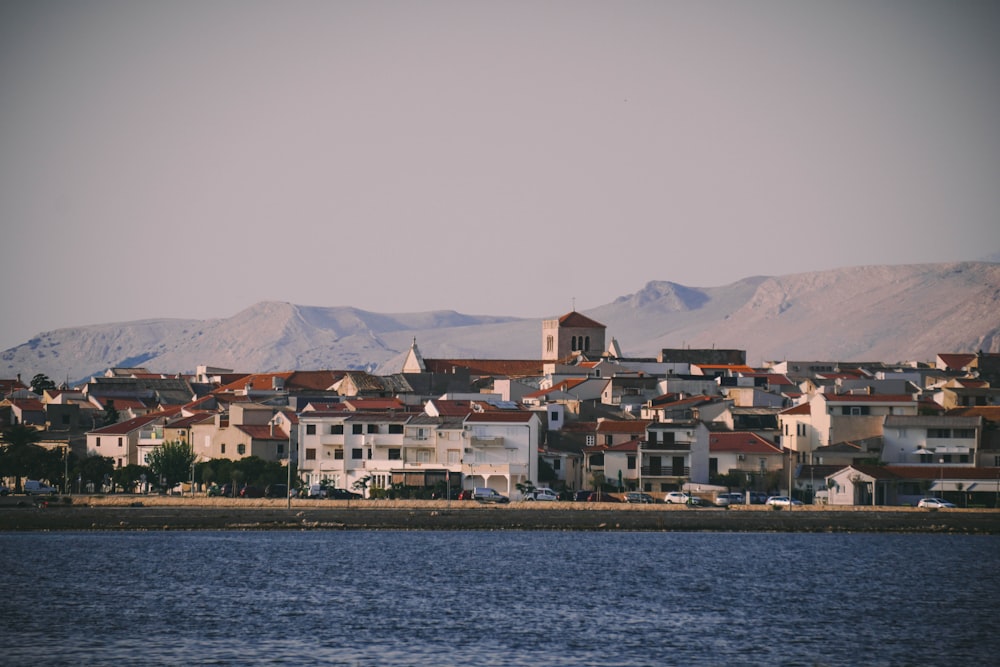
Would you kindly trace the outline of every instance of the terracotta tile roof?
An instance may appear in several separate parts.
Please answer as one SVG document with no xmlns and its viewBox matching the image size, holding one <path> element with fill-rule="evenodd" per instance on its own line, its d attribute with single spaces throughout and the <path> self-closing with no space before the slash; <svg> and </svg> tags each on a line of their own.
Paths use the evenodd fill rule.
<svg viewBox="0 0 1000 667">
<path fill-rule="evenodd" d="M 585 316 L 575 310 L 561 316 L 558 320 L 560 327 L 587 328 L 606 328 L 605 325 Z"/>
<path fill-rule="evenodd" d="M 977 406 L 975 407 L 970 407 L 954 408 L 946 411 L 944 414 L 948 416 L 975 416 L 982 417 L 984 421 L 1000 422 L 1000 406 Z"/>
<path fill-rule="evenodd" d="M 165 424 L 165 428 L 187 428 L 193 425 L 201 422 L 208 418 L 214 419 L 214 413 L 200 412 L 195 414 L 186 416 L 180 416 L 176 419 Z"/>
<path fill-rule="evenodd" d="M 811 414 L 811 408 L 809 403 L 803 403 L 783 410 L 778 413 L 780 415 L 785 415 L 802 414 L 807 415 Z"/>
<path fill-rule="evenodd" d="M 0 379 L 0 395 L 11 393 L 14 391 L 19 390 L 27 389 L 28 387 L 18 380 L 16 379 Z"/>
<path fill-rule="evenodd" d="M 399 410 L 405 410 L 407 406 L 403 402 L 396 398 L 352 398 L 343 401 L 341 405 L 345 409 L 352 411 L 376 411 Z"/>
<path fill-rule="evenodd" d="M 15 406 L 23 411 L 34 411 L 41 412 L 45 410 L 45 406 L 40 399 L 25 398 L 21 399 L 11 399 L 10 404 Z"/>
<path fill-rule="evenodd" d="M 977 359 L 977 354 L 942 353 L 937 355 L 945 364 L 947 368 L 954 370 L 961 370 L 965 369 Z"/>
<path fill-rule="evenodd" d="M 738 431 L 725 433 L 712 433 L 709 437 L 710 452 L 730 452 L 760 454 L 774 454 L 781 453 L 780 449 L 755 433 Z"/>
<path fill-rule="evenodd" d="M 96 429 L 89 432 L 101 435 L 122 435 L 127 434 L 148 424 L 165 418 L 171 415 L 179 413 L 180 408 L 173 408 L 162 411 L 143 415 L 118 423 Z"/>
<path fill-rule="evenodd" d="M 252 389 L 263 390 L 271 390 L 273 387 L 273 378 L 281 378 L 284 383 L 295 372 L 281 372 L 277 373 L 265 373 L 241 375 L 238 379 L 227 384 L 220 386 L 217 391 L 239 391 L 246 390 L 248 386 Z"/>
<path fill-rule="evenodd" d="M 620 452 L 635 452 L 638 450 L 639 438 L 635 438 L 625 442 L 607 447 L 607 451 Z"/>
<path fill-rule="evenodd" d="M 455 367 L 467 369 L 472 376 L 520 377 L 531 377 L 543 375 L 545 362 L 538 360 L 483 359 L 425 359 L 425 367 L 428 372 L 439 373 L 451 373 Z"/>
<path fill-rule="evenodd" d="M 269 441 L 288 441 L 288 435 L 279 427 L 272 427 L 269 425 L 237 425 L 237 429 L 247 434 L 254 440 Z"/>
<path fill-rule="evenodd" d="M 324 391 L 329 389 L 346 375 L 347 370 L 319 370 L 317 371 L 293 371 L 286 380 L 285 389 L 292 391 L 298 390 L 319 391 Z"/>
</svg>

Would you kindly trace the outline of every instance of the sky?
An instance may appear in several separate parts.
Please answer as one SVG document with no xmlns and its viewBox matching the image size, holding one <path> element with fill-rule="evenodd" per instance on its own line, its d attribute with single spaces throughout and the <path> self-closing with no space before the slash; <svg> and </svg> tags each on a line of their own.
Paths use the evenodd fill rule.
<svg viewBox="0 0 1000 667">
<path fill-rule="evenodd" d="M 478 1 L 0 0 L 0 278 L 3 282 L 0 350 L 52 329 L 153 318 L 226 318 L 264 299 L 394 313 L 449 309 L 471 314 L 547 317 L 600 306 L 660 279 L 695 287 L 722 286 L 752 275 L 780 275 L 872 264 L 901 264 L 982 259 L 1000 251 L 1000 2 L 879 0 Z"/>
</svg>

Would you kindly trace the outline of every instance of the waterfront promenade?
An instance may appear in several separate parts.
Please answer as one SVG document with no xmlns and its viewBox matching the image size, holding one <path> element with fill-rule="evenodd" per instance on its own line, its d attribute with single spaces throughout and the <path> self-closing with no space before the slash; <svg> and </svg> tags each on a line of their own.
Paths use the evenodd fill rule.
<svg viewBox="0 0 1000 667">
<path fill-rule="evenodd" d="M 903 532 L 1000 534 L 1000 511 L 991 509 L 954 509 L 934 511 L 904 507 L 799 507 L 777 511 L 765 506 L 736 506 L 729 509 L 655 505 L 635 505 L 592 503 L 516 503 L 500 506 L 479 504 L 471 501 L 307 500 L 281 500 L 116 495 L 112 496 L 75 496 L 45 500 L 15 495 L 0 499 L 0 531 L 95 530 L 487 530 L 782 532 Z"/>
</svg>

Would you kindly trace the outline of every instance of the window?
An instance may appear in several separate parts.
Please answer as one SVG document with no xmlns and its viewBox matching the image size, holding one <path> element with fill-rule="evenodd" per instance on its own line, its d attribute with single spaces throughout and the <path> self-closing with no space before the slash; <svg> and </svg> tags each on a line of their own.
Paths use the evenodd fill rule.
<svg viewBox="0 0 1000 667">
<path fill-rule="evenodd" d="M 124 438 L 120 437 L 118 439 L 118 446 L 120 449 L 123 445 L 123 439 Z"/>
<path fill-rule="evenodd" d="M 277 450 L 276 452 L 278 456 L 282 456 L 284 453 L 284 444 L 282 443 L 277 445 Z"/>
<path fill-rule="evenodd" d="M 332 434 L 339 435 L 344 433 L 344 424 L 335 424 L 330 426 L 330 433 Z"/>
<path fill-rule="evenodd" d="M 609 446 L 613 445 L 613 436 L 611 435 L 606 435 L 605 438 L 605 444 Z"/>
<path fill-rule="evenodd" d="M 594 454 L 590 456 L 590 467 L 603 467 L 604 463 L 604 454 Z"/>
<path fill-rule="evenodd" d="M 709 475 L 718 475 L 718 459 L 713 457 L 709 459 Z"/>
<path fill-rule="evenodd" d="M 305 460 L 316 460 L 316 448 L 305 448 Z"/>
<path fill-rule="evenodd" d="M 402 424 L 389 424 L 388 429 L 388 434 L 402 434 L 404 429 Z"/>
<path fill-rule="evenodd" d="M 389 448 L 388 453 L 388 460 L 401 460 L 401 448 Z"/>
<path fill-rule="evenodd" d="M 223 442 L 220 446 L 220 452 L 221 454 L 225 454 L 226 452 L 226 444 L 224 443 Z"/>
<path fill-rule="evenodd" d="M 557 412 L 553 412 L 550 417 L 550 421 L 554 423 L 559 421 L 559 415 Z"/>
<path fill-rule="evenodd" d="M 96 439 L 96 447 L 100 447 L 101 443 L 101 439 L 99 435 Z"/>
<path fill-rule="evenodd" d="M 843 406 L 842 409 L 842 414 L 845 415 L 855 416 L 866 415 L 870 414 L 870 408 L 867 406 Z"/>
<path fill-rule="evenodd" d="M 587 435 L 586 438 L 586 446 L 594 446 L 596 443 L 596 436 L 594 435 Z"/>
<path fill-rule="evenodd" d="M 314 424 L 307 424 L 306 427 L 306 434 L 309 435 L 315 435 L 316 433 L 316 425 Z"/>
<path fill-rule="evenodd" d="M 343 449 L 339 448 L 338 448 L 334 450 L 334 459 L 337 460 L 343 460 L 344 458 L 344 454 Z"/>
<path fill-rule="evenodd" d="M 636 457 L 631 455 L 627 457 L 627 469 L 632 470 L 636 469 Z"/>
<path fill-rule="evenodd" d="M 352 460 L 359 460 L 363 459 L 363 452 L 362 448 L 352 448 Z"/>
<path fill-rule="evenodd" d="M 370 434 L 375 434 L 379 433 L 379 425 L 377 424 L 368 424 L 367 427 L 367 432 Z"/>
<path fill-rule="evenodd" d="M 953 432 L 952 437 L 958 439 L 971 439 L 975 438 L 975 429 L 966 429 L 954 429 Z"/>
<path fill-rule="evenodd" d="M 561 459 L 556 459 L 552 460 L 552 464 L 553 470 L 558 471 L 561 469 Z"/>
<path fill-rule="evenodd" d="M 352 424 L 352 433 L 356 435 L 363 434 L 364 430 L 364 424 Z"/>
<path fill-rule="evenodd" d="M 554 339 L 552 335 L 548 335 L 546 338 L 546 352 L 553 352 L 554 348 Z"/>
<path fill-rule="evenodd" d="M 237 453 L 240 455 L 244 455 L 246 452 L 246 445 L 242 443 L 241 443 L 237 445 Z"/>
</svg>

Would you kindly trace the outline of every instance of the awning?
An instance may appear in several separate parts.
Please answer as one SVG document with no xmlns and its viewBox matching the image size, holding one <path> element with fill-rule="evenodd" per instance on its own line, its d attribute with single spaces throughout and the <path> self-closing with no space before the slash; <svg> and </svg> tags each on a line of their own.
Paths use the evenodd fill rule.
<svg viewBox="0 0 1000 667">
<path fill-rule="evenodd" d="M 1000 488 L 1000 483 L 996 480 L 983 481 L 961 480 L 935 480 L 931 487 L 931 491 L 940 491 L 989 492 L 997 493 Z"/>
</svg>

